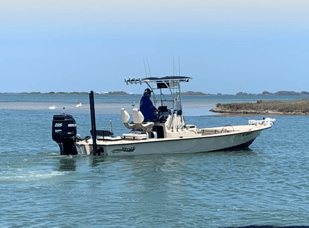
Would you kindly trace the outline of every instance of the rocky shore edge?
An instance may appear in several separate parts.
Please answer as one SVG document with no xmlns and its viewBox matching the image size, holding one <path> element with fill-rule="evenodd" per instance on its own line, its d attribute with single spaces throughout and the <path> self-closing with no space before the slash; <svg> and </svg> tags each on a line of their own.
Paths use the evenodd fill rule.
<svg viewBox="0 0 309 228">
<path fill-rule="evenodd" d="M 243 115 L 266 115 L 264 114 L 271 115 L 309 115 L 309 100 L 304 100 L 282 101 L 264 101 L 260 100 L 255 103 L 242 103 L 220 104 L 222 103 L 217 104 L 215 108 L 214 108 L 209 111 L 222 114 Z"/>
</svg>

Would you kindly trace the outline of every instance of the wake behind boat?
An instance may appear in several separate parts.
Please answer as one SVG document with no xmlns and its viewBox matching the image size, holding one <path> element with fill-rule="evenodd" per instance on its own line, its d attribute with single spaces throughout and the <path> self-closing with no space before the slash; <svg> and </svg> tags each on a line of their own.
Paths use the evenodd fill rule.
<svg viewBox="0 0 309 228">
<path fill-rule="evenodd" d="M 125 133 L 120 136 L 114 137 L 112 130 L 96 130 L 94 106 L 93 92 L 90 93 L 90 103 L 92 127 L 91 131 L 93 138 L 87 137 L 83 139 L 77 136 L 76 125 L 74 118 L 70 115 L 55 115 L 53 118 L 53 139 L 58 143 L 62 155 L 75 154 L 95 154 L 113 156 L 155 154 L 190 153 L 206 152 L 238 148 L 246 148 L 260 135 L 261 131 L 270 128 L 276 119 L 267 118 L 259 121 L 250 120 L 248 125 L 225 126 L 209 128 L 198 128 L 197 126 L 185 123 L 182 110 L 182 100 L 180 86 L 181 83 L 188 82 L 192 78 L 184 76 L 169 76 L 160 78 L 154 77 L 139 79 L 124 79 L 128 85 L 137 84 L 141 85 L 146 84 L 151 92 L 153 92 L 153 100 L 156 107 L 158 107 L 157 112 L 152 119 L 145 122 L 144 116 L 140 110 L 135 107 L 132 111 L 132 120 L 126 109 L 121 109 L 122 120 L 129 132 Z M 159 99 L 156 98 L 155 91 L 158 92 Z"/>
</svg>

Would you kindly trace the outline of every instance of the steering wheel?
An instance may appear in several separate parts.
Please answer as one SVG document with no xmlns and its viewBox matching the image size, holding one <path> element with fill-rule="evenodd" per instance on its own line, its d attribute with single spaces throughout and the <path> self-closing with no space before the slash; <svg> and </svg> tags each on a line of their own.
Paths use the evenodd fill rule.
<svg viewBox="0 0 309 228">
<path fill-rule="evenodd" d="M 153 116 L 154 121 L 159 121 L 162 115 L 162 112 L 160 110 L 156 109 L 154 117 Z"/>
</svg>

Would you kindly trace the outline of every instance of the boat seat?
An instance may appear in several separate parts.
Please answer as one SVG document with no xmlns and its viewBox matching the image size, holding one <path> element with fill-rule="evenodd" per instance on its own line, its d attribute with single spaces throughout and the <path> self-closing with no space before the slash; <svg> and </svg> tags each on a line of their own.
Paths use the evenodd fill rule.
<svg viewBox="0 0 309 228">
<path fill-rule="evenodd" d="M 125 126 L 130 129 L 134 129 L 134 124 L 129 123 L 130 117 L 130 116 L 127 111 L 123 108 L 121 109 L 122 119 L 122 120 Z"/>
<path fill-rule="evenodd" d="M 144 117 L 140 110 L 139 110 L 135 108 L 134 110 L 133 108 L 133 114 L 132 112 L 134 125 L 135 127 L 133 128 L 138 129 L 140 129 L 148 131 L 150 131 L 154 125 L 154 122 L 148 122 L 144 123 L 143 120 L 144 122 Z"/>
</svg>

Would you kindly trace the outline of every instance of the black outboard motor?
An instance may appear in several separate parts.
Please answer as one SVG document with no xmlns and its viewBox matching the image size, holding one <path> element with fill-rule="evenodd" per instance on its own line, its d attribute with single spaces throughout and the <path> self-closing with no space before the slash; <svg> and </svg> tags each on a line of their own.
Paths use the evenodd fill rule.
<svg viewBox="0 0 309 228">
<path fill-rule="evenodd" d="M 77 153 L 76 147 L 75 144 L 77 131 L 76 126 L 76 122 L 74 118 L 70 115 L 64 114 L 60 115 L 55 115 L 53 116 L 52 129 L 52 137 L 54 141 L 56 141 L 60 148 L 61 154 L 62 155 L 76 155 Z"/>
</svg>

